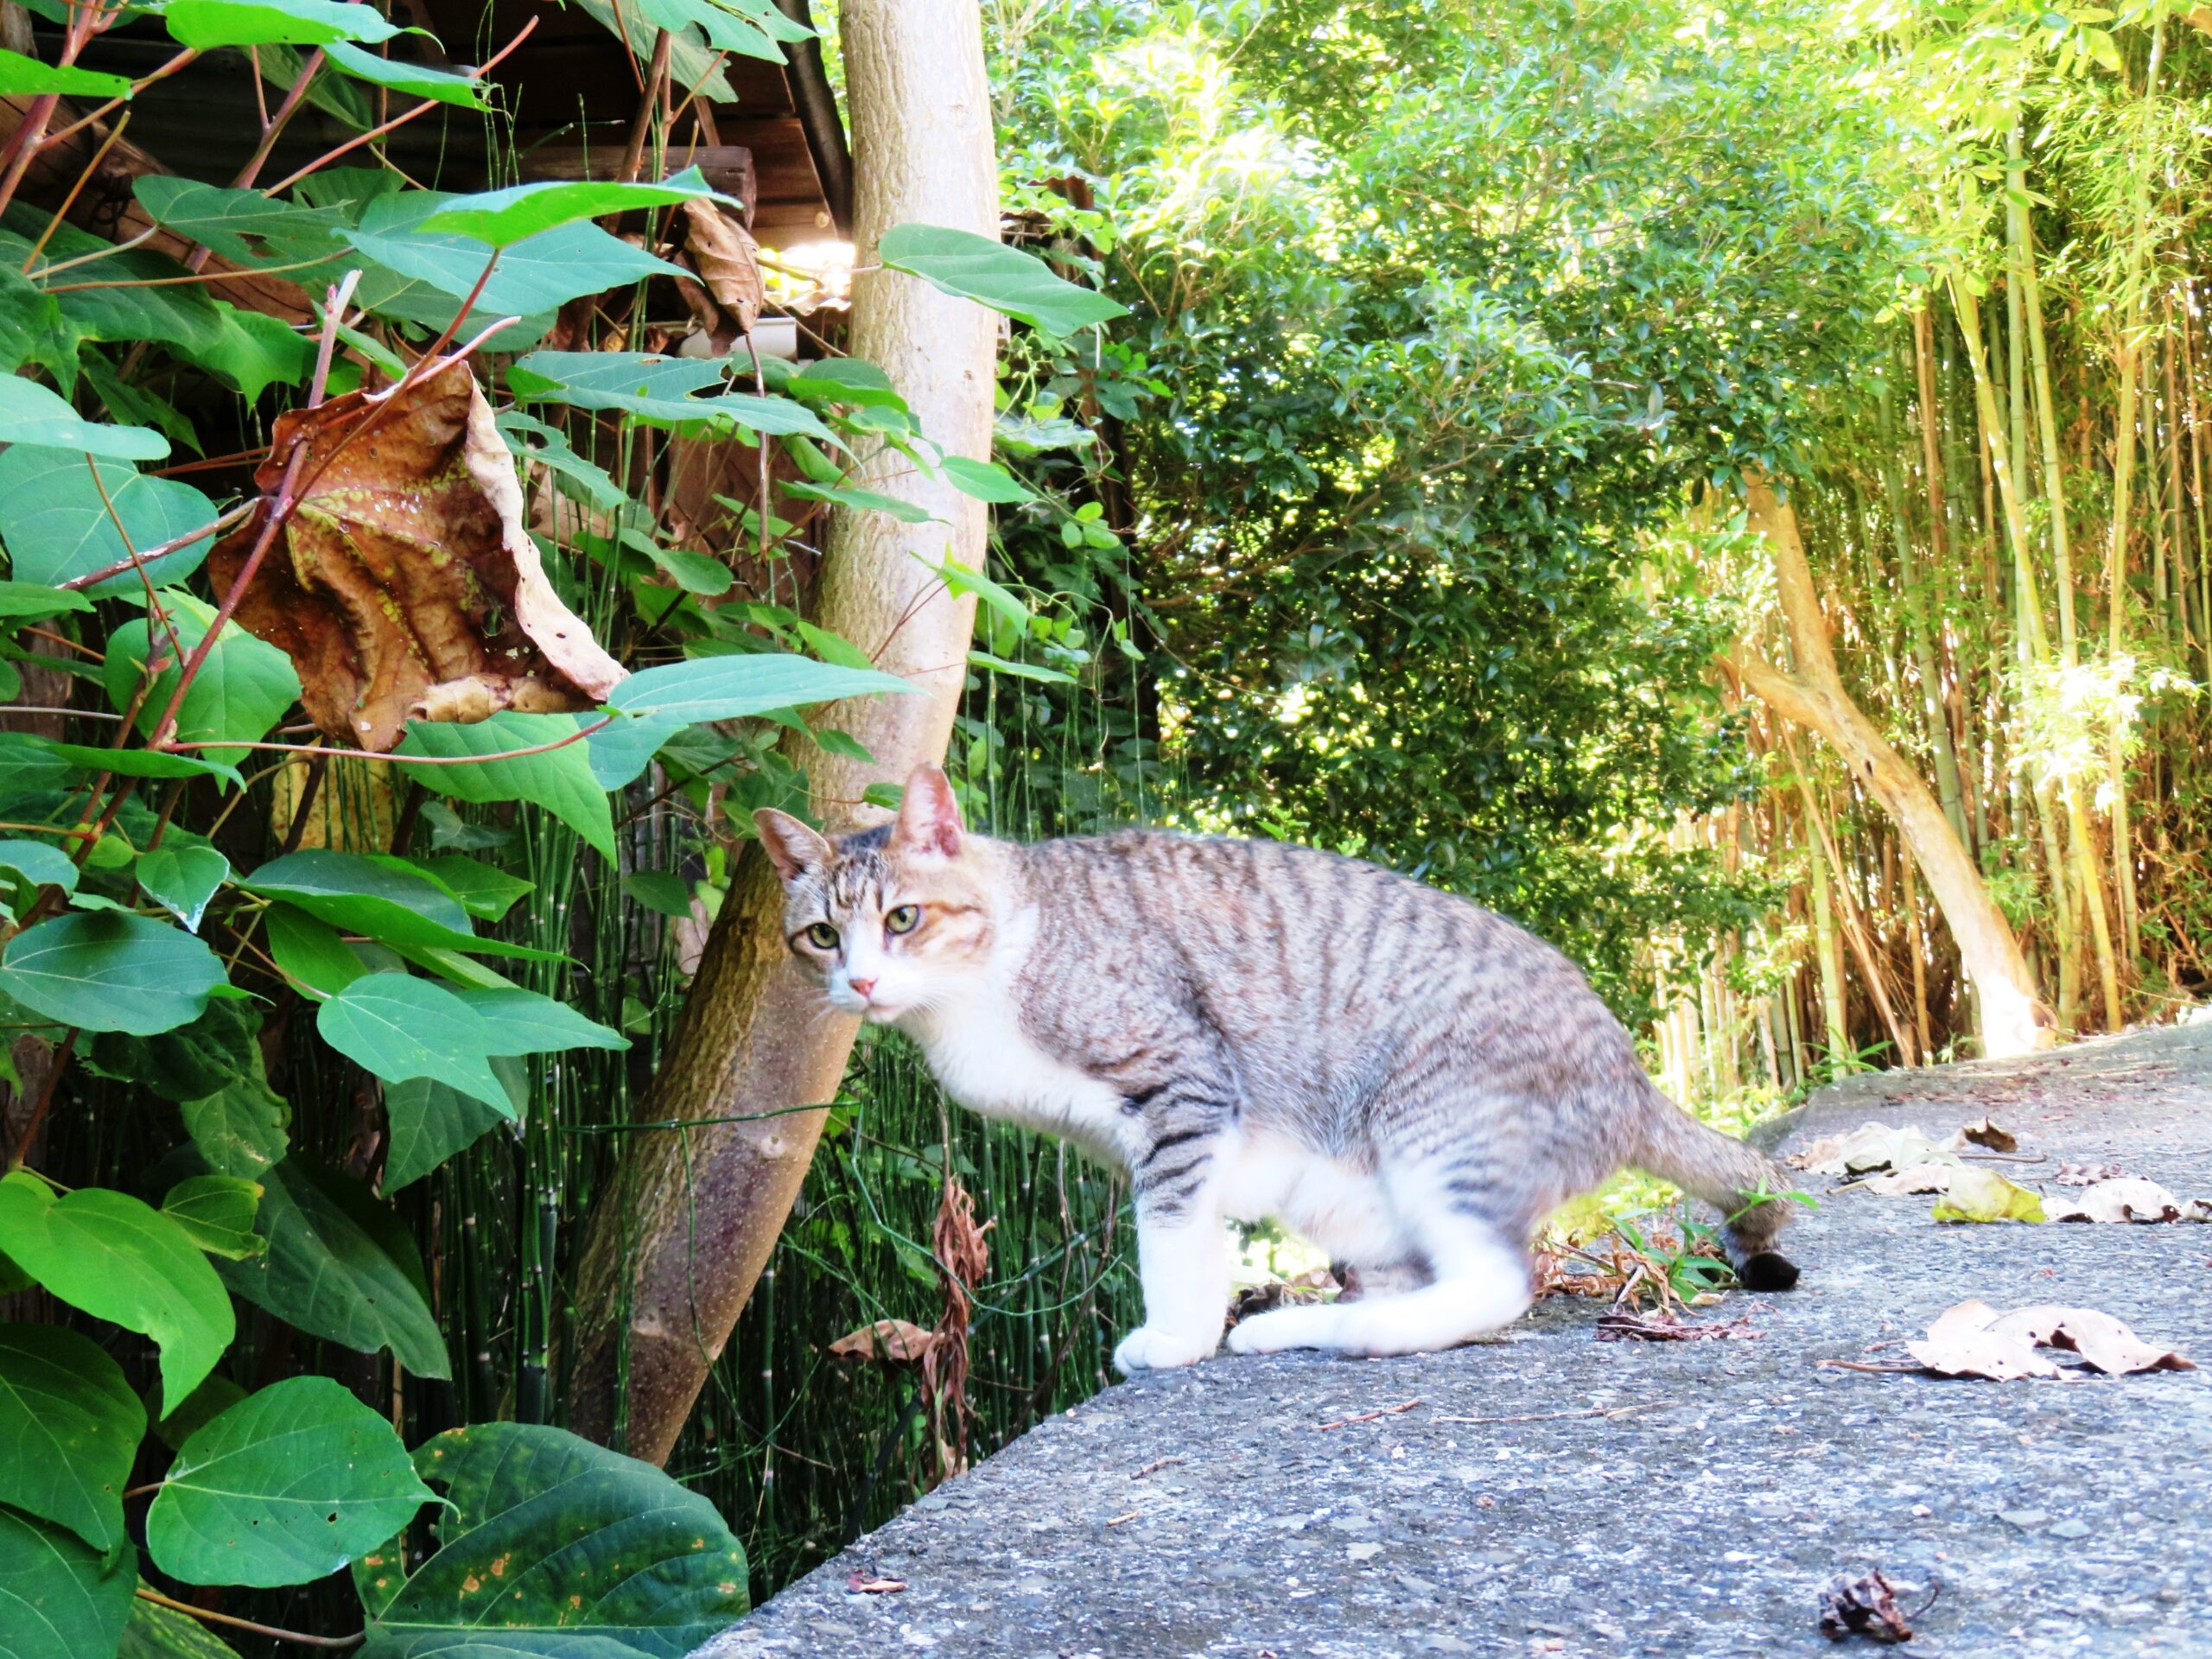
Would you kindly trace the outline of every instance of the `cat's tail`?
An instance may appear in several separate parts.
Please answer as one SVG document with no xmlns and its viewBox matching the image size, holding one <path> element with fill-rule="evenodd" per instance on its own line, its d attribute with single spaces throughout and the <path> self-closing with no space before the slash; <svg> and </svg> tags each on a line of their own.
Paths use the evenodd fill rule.
<svg viewBox="0 0 2212 1659">
<path fill-rule="evenodd" d="M 1789 1201 L 1781 1196 L 1794 1185 L 1789 1173 L 1757 1148 L 1707 1126 L 1649 1086 L 1638 1143 L 1628 1160 L 1719 1210 L 1725 1219 L 1726 1249 L 1740 1282 L 1750 1290 L 1788 1290 L 1798 1281 L 1799 1268 L 1775 1249 L 1777 1237 L 1789 1214 Z"/>
</svg>

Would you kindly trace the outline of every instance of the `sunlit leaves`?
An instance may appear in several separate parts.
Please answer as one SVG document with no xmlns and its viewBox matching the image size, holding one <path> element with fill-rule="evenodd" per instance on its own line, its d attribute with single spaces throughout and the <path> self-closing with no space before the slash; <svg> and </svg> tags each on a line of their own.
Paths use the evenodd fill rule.
<svg viewBox="0 0 2212 1659">
<path fill-rule="evenodd" d="M 608 704 L 636 717 L 666 716 L 689 723 L 760 715 L 773 711 L 853 696 L 913 690 L 906 681 L 878 671 L 836 665 L 791 654 L 741 654 L 696 658 L 645 670 L 628 677 L 609 695 Z"/>
<path fill-rule="evenodd" d="M 422 1484 L 391 1425 L 329 1377 L 298 1376 L 273 1383 L 233 1405 L 195 1432 L 180 1450 L 147 1516 L 147 1548 L 163 1572 L 190 1583 L 272 1586 L 307 1583 L 334 1572 L 401 1529 L 432 1494 Z"/>
<path fill-rule="evenodd" d="M 184 45 L 205 50 L 219 47 L 264 44 L 321 45 L 346 41 L 384 41 L 400 30 L 370 5 L 332 0 L 170 0 L 162 11 L 169 35 Z"/>
<path fill-rule="evenodd" d="M 484 280 L 476 307 L 480 314 L 529 315 L 552 310 L 569 299 L 614 288 L 652 275 L 681 275 L 677 269 L 588 222 L 560 225 L 499 249 L 460 230 L 429 228 L 445 217 L 440 209 L 454 200 L 435 192 L 410 192 L 371 201 L 363 211 L 358 228 L 342 232 L 353 247 L 390 270 L 424 284 L 454 301 L 465 298 Z M 364 283 L 365 302 L 389 309 L 370 284 Z"/>
<path fill-rule="evenodd" d="M 11 50 L 0 50 L 0 96 L 53 94 L 99 99 L 130 97 L 132 84 L 127 78 L 69 66 L 52 65 Z"/>
<path fill-rule="evenodd" d="M 835 436 L 811 410 L 794 399 L 724 390 L 708 398 L 689 395 L 710 386 L 726 386 L 727 361 L 645 353 L 537 352 L 518 359 L 508 371 L 508 385 L 524 402 L 558 402 L 582 408 L 619 411 L 650 426 L 686 427 L 702 423 L 725 429 L 734 426 L 766 435 L 803 434 L 833 442 Z"/>
<path fill-rule="evenodd" d="M 421 224 L 423 231 L 448 232 L 503 249 L 563 226 L 630 209 L 675 205 L 688 200 L 710 198 L 742 209 L 742 204 L 713 191 L 695 167 L 658 183 L 603 181 L 550 181 L 518 185 L 448 200 Z"/>
<path fill-rule="evenodd" d="M 524 800 L 540 805 L 575 830 L 588 843 L 611 858 L 614 852 L 613 822 L 606 792 L 592 775 L 589 750 L 576 734 L 584 722 L 569 715 L 526 715 L 507 712 L 473 724 L 413 721 L 396 753 L 403 757 L 461 758 L 508 755 L 512 758 L 483 760 L 478 764 L 410 766 L 402 769 L 435 792 L 473 802 Z"/>
<path fill-rule="evenodd" d="M 328 60 L 348 74 L 360 79 L 387 87 L 407 97 L 431 100 L 465 108 L 481 110 L 486 108 L 484 83 L 463 74 L 378 56 L 346 43 L 338 41 L 324 48 Z"/>
<path fill-rule="evenodd" d="M 86 1187 L 62 1195 L 35 1174 L 21 1170 L 0 1179 L 0 1254 L 12 1260 L 52 1295 L 92 1315 L 152 1338 L 160 1351 L 161 1376 L 167 1397 L 182 1399 L 208 1374 L 236 1332 L 232 1306 L 207 1257 L 181 1227 L 137 1199 L 108 1189 Z"/>
<path fill-rule="evenodd" d="M 1104 295 L 1065 282 L 1038 257 L 974 232 L 906 223 L 883 233 L 877 251 L 884 266 L 918 276 L 944 293 L 971 299 L 1061 337 L 1128 314 L 1128 308 Z"/>
<path fill-rule="evenodd" d="M 49 1020 L 96 1032 L 119 1031 L 144 1035 L 166 1031 L 199 1018 L 213 989 L 226 982 L 222 965 L 204 944 L 174 926 L 136 915 L 103 912 L 59 915 L 14 936 L 0 953 L 0 990 Z"/>
</svg>

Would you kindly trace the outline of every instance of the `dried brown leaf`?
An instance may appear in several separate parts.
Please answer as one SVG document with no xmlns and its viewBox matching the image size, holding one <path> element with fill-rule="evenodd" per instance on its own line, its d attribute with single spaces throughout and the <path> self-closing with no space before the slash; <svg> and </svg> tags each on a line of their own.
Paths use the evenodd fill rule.
<svg viewBox="0 0 2212 1659">
<path fill-rule="evenodd" d="M 687 246 L 705 287 L 732 317 L 739 333 L 750 334 L 766 302 L 765 287 L 758 259 L 758 245 L 736 215 L 717 202 L 696 198 L 682 204 L 687 221 Z"/>
<path fill-rule="evenodd" d="M 1839 1574 L 1821 1591 L 1819 1629 L 1831 1641 L 1842 1641 L 1855 1634 L 1879 1643 L 1891 1644 L 1910 1641 L 1915 1634 L 1896 1602 L 1896 1587 L 1878 1570 L 1853 1580 Z"/>
<path fill-rule="evenodd" d="M 849 1573 L 846 1582 L 849 1592 L 862 1594 L 882 1594 L 901 1592 L 908 1588 L 907 1581 L 889 1578 L 874 1576 L 856 1569 Z"/>
<path fill-rule="evenodd" d="M 2090 1367 L 2107 1375 L 2119 1376 L 2154 1370 L 2196 1370 L 2195 1363 L 2174 1351 L 2142 1340 L 2124 1322 L 2099 1310 L 2041 1305 L 2018 1310 L 1997 1321 L 1991 1330 L 2034 1343 L 2077 1351 Z"/>
<path fill-rule="evenodd" d="M 2050 1179 L 2056 1185 L 2073 1186 L 2089 1186 L 2103 1181 L 2121 1179 L 2125 1173 L 2120 1166 L 2110 1163 L 2096 1164 L 2081 1162 L 2062 1164 Z"/>
<path fill-rule="evenodd" d="M 904 1363 L 918 1362 L 934 1349 L 938 1340 L 938 1333 L 906 1321 L 886 1319 L 855 1331 L 829 1344 L 828 1352 L 835 1357 Z"/>
<path fill-rule="evenodd" d="M 1662 1311 L 1648 1315 L 1618 1309 L 1600 1318 L 1594 1331 L 1597 1340 L 1678 1341 L 1735 1338 L 1758 1339 L 1764 1333 L 1749 1327 L 1747 1315 L 1727 1320 L 1686 1321 Z"/>
<path fill-rule="evenodd" d="M 2183 1218 L 2183 1207 L 2172 1192 L 2156 1182 L 2133 1177 L 2101 1180 L 2085 1189 L 2075 1202 L 2051 1213 L 2050 1220 L 2114 1224 L 2132 1223 L 2150 1224 L 2170 1222 Z"/>
<path fill-rule="evenodd" d="M 2017 1150 L 2018 1143 L 2015 1135 L 1996 1125 L 1992 1119 L 1986 1116 L 1976 1122 L 1962 1126 L 1953 1137 L 1962 1144 L 1970 1143 L 1998 1153 L 2010 1153 Z"/>
<path fill-rule="evenodd" d="M 304 706 L 324 734 L 379 753 L 397 745 L 410 718 L 477 721 L 499 710 L 549 711 L 589 708 L 625 676 L 550 586 L 522 520 L 522 493 L 489 406 L 467 363 L 456 360 L 395 394 L 356 392 L 278 416 L 271 453 L 255 474 L 264 495 L 254 517 L 213 551 L 208 567 L 218 594 L 234 585 L 296 448 L 305 447 L 297 506 L 235 613 L 242 626 L 286 652 L 302 681 Z"/>
<path fill-rule="evenodd" d="M 1927 1339 L 1906 1344 L 1907 1351 L 1925 1368 L 1942 1375 L 2006 1382 L 2028 1377 L 2056 1377 L 2060 1373 L 2056 1364 L 2035 1353 L 2031 1343 L 2018 1336 L 1993 1331 L 1999 1318 L 1994 1310 L 1975 1300 L 1949 1308 L 1931 1325 Z"/>
</svg>

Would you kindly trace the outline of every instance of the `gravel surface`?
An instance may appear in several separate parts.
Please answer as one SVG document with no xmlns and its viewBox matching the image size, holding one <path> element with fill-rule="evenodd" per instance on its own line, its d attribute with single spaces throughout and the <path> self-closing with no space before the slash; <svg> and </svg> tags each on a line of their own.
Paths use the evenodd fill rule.
<svg viewBox="0 0 2212 1659">
<path fill-rule="evenodd" d="M 1975 1296 L 2002 1310 L 2037 1302 L 2097 1306 L 2212 1368 L 2212 1226 L 1935 1224 L 1926 1198 L 1827 1196 L 1788 1236 L 1805 1282 L 1786 1296 L 1736 1295 L 1703 1318 L 1746 1320 L 1737 1338 L 1665 1343 L 1593 1341 L 1600 1306 L 1552 1300 L 1498 1340 L 1418 1359 L 1230 1358 L 1122 1385 L 1039 1427 L 865 1538 L 702 1650 L 715 1659 L 921 1653 L 1046 1659 L 1385 1659 L 1431 1654 L 1753 1656 L 1837 1652 L 1816 1629 L 1821 1586 L 1878 1567 L 1910 1591 L 1914 1656 L 2212 1655 L 2212 1529 L 2203 1502 L 2212 1458 L 2212 1370 L 2004 1384 L 1822 1368 L 1820 1359 L 1888 1363 L 1943 1308 Z M 1853 1078 L 1772 1128 L 1784 1151 L 1872 1117 L 1942 1133 L 1989 1113 L 2050 1162 L 2003 1168 L 2030 1185 L 2065 1161 L 2115 1162 L 2188 1196 L 2212 1196 L 2212 1024 L 2081 1046 L 2041 1058 Z M 855 1570 L 907 1584 L 891 1594 L 848 1592 Z"/>
</svg>

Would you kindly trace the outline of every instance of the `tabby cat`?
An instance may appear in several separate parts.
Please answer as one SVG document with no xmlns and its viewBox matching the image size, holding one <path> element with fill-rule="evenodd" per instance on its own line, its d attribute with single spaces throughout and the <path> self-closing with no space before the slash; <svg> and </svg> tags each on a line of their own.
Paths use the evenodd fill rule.
<svg viewBox="0 0 2212 1659">
<path fill-rule="evenodd" d="M 836 1008 L 907 1032 L 950 1096 L 969 1109 L 1067 1138 L 1132 1174 L 1145 1320 L 1116 1350 L 1122 1372 L 1191 1364 L 1216 1352 L 1230 1294 L 1222 1218 L 1275 1218 L 1360 1271 L 1363 1294 L 1333 1305 L 1288 1306 L 1239 1322 L 1228 1338 L 1237 1353 L 1306 1347 L 1384 1356 L 1439 1350 L 1509 1325 L 1532 1300 L 1527 1243 L 1541 1217 L 1630 1163 L 1673 1182 L 1724 1211 L 1730 1260 L 1750 1288 L 1787 1289 L 1798 1270 L 1772 1248 L 1785 1212 L 1783 1175 L 1759 1153 L 1700 1123 L 1659 1093 L 1640 1067 L 1630 1039 L 1566 957 L 1500 917 L 1380 868 L 1297 846 L 1139 830 L 1020 846 L 967 833 L 943 772 L 925 766 L 912 777 L 896 821 L 832 840 L 773 810 L 755 814 L 763 842 L 785 884 L 789 946 Z"/>
</svg>

